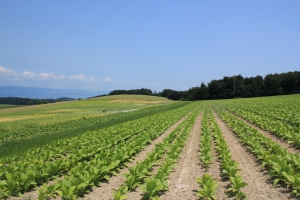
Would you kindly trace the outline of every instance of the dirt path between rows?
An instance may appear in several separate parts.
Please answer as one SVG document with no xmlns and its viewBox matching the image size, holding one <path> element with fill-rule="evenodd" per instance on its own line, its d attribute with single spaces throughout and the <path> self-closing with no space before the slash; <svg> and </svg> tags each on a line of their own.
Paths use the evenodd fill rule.
<svg viewBox="0 0 300 200">
<path fill-rule="evenodd" d="M 170 178 L 168 182 L 169 186 L 169 190 L 164 193 L 160 198 L 163 200 L 182 200 L 197 199 L 196 194 L 199 187 L 196 181 L 196 177 L 200 177 L 204 174 L 204 170 L 201 166 L 200 160 L 198 155 L 199 151 L 199 140 L 200 130 L 203 113 L 203 111 L 197 118 L 193 127 L 191 131 L 190 136 L 185 147 L 184 147 L 179 160 L 175 169 L 170 175 Z"/>
<path fill-rule="evenodd" d="M 269 138 L 274 142 L 275 142 L 286 149 L 289 152 L 294 154 L 298 153 L 299 155 L 300 151 L 300 150 L 295 148 L 292 144 L 288 144 L 287 142 L 272 134 L 271 132 L 262 130 L 262 129 L 255 125 L 251 123 L 239 116 L 228 111 L 231 114 L 248 125 L 257 130 L 261 133 L 265 135 L 265 136 Z"/>
<path fill-rule="evenodd" d="M 268 178 L 268 172 L 260 167 L 255 158 L 242 147 L 238 140 L 226 125 L 219 117 L 216 113 L 213 113 L 217 123 L 221 129 L 224 137 L 230 150 L 232 154 L 232 159 L 238 162 L 239 164 L 238 168 L 241 169 L 240 173 L 244 180 L 248 185 L 243 188 L 242 191 L 247 194 L 247 199 L 252 200 L 263 200 L 272 199 L 272 200 L 295 199 L 290 195 L 289 191 L 282 187 L 278 186 L 272 186 L 273 181 Z"/>
<path fill-rule="evenodd" d="M 126 179 L 123 176 L 124 173 L 128 173 L 130 171 L 127 169 L 133 166 L 137 164 L 136 163 L 146 159 L 147 155 L 147 153 L 150 153 L 155 147 L 155 145 L 163 141 L 164 138 L 166 137 L 178 126 L 186 119 L 188 115 L 183 118 L 174 124 L 169 128 L 161 135 L 152 142 L 152 143 L 139 153 L 138 153 L 134 159 L 134 161 L 128 164 L 128 168 L 124 168 L 119 171 L 116 176 L 111 177 L 111 179 L 106 183 L 102 183 L 100 187 L 95 187 L 92 192 L 86 195 L 85 195 L 83 199 L 96 200 L 108 200 L 113 199 L 113 195 L 112 193 L 113 189 L 117 189 L 123 184 Z"/>
</svg>

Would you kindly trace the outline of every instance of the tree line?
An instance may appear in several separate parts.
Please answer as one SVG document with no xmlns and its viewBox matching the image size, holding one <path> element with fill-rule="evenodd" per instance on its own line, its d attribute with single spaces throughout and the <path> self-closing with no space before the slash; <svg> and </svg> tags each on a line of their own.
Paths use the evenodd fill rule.
<svg viewBox="0 0 300 200">
<path fill-rule="evenodd" d="M 226 76 L 222 79 L 210 81 L 207 85 L 202 82 L 200 86 L 193 87 L 186 91 L 177 91 L 169 89 L 164 90 L 159 94 L 163 97 L 174 100 L 195 100 L 218 99 L 226 99 L 248 97 L 254 97 L 269 96 L 290 94 L 294 94 L 299 93 L 300 83 L 300 71 L 296 71 L 294 72 L 290 72 L 278 74 L 269 74 L 264 77 L 260 76 L 250 77 L 244 77 L 241 75 L 232 76 L 228 77 Z"/>
<path fill-rule="evenodd" d="M 149 95 L 153 95 L 152 90 L 144 88 L 140 88 L 142 89 L 138 89 L 124 90 L 114 90 L 109 93 L 109 95 L 113 95 L 128 94 L 136 94 Z"/>
</svg>

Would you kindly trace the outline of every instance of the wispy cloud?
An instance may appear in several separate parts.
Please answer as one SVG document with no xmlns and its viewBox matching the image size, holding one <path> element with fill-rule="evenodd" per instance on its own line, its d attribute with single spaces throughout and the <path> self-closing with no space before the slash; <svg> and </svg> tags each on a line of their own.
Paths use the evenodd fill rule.
<svg viewBox="0 0 300 200">
<path fill-rule="evenodd" d="M 38 76 L 36 74 L 32 72 L 24 71 L 21 75 L 22 77 L 30 79 L 36 78 Z"/>
<path fill-rule="evenodd" d="M 107 82 L 113 82 L 113 80 L 111 78 L 107 77 L 105 78 L 103 78 L 102 81 Z"/>
<path fill-rule="evenodd" d="M 5 69 L 4 67 L 0 66 L 0 74 L 9 74 L 14 73 L 14 71 L 10 69 Z"/>
<path fill-rule="evenodd" d="M 78 75 L 70 76 L 69 78 L 70 80 L 81 81 L 85 81 L 92 82 L 97 80 L 96 78 L 92 76 L 88 77 L 87 78 L 84 74 L 80 74 Z"/>
<path fill-rule="evenodd" d="M 37 73 L 26 71 L 25 71 L 22 73 L 17 73 L 10 69 L 7 69 L 1 66 L 0 67 L 0 76 L 4 77 L 8 79 L 16 79 L 20 80 L 25 79 L 46 80 L 63 80 L 82 81 L 93 82 L 97 80 L 94 76 L 87 77 L 83 74 L 76 75 L 67 77 L 68 76 L 62 75 L 57 75 L 54 73 L 47 73 L 43 72 L 41 73 Z"/>
<path fill-rule="evenodd" d="M 65 79 L 66 77 L 67 76 L 61 75 L 58 76 L 53 73 L 41 73 L 37 76 L 40 78 L 44 80 L 51 79 Z"/>
<path fill-rule="evenodd" d="M 14 70 L 3 68 L 5 67 L 0 66 L 0 76 L 5 78 L 6 79 L 16 79 L 18 78 L 18 74 L 13 71 Z"/>
<path fill-rule="evenodd" d="M 80 75 L 76 75 L 72 76 L 69 77 L 70 80 L 81 80 L 81 81 L 86 79 L 85 75 L 81 74 Z"/>
<path fill-rule="evenodd" d="M 43 73 L 37 74 L 33 72 L 24 71 L 20 76 L 23 78 L 30 79 L 47 80 L 51 80 L 64 79 L 67 77 L 63 75 L 60 75 L 58 76 L 53 73 Z"/>
</svg>

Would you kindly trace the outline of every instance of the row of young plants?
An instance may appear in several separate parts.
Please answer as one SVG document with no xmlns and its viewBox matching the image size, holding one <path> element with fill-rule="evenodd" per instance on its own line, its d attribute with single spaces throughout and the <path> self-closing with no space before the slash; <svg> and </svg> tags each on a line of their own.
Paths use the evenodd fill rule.
<svg viewBox="0 0 300 200">
<path fill-rule="evenodd" d="M 59 195 L 64 199 L 75 199 L 79 196 L 82 196 L 94 186 L 100 186 L 101 181 L 108 180 L 112 174 L 116 173 L 119 168 L 123 166 L 123 164 L 130 160 L 135 154 L 143 149 L 147 144 L 151 143 L 151 138 L 154 136 L 150 134 L 147 134 L 140 137 L 130 141 L 128 144 L 122 143 L 118 148 L 108 149 L 96 155 L 94 159 L 89 161 L 80 162 L 67 173 L 62 180 L 55 181 L 53 185 L 49 185 L 45 184 L 39 191 L 39 199 L 46 199 L 55 196 Z"/>
<path fill-rule="evenodd" d="M 201 128 L 200 142 L 199 144 L 200 152 L 199 154 L 200 160 L 207 171 L 209 169 L 213 159 L 212 148 L 212 140 L 208 122 L 208 106 L 206 105 L 202 119 Z M 196 176 L 196 180 L 200 187 L 196 195 L 201 198 L 206 199 L 216 199 L 216 196 L 215 196 L 218 185 L 216 178 L 215 178 L 211 175 L 207 173 L 205 173 L 201 178 L 197 177 Z"/>
<path fill-rule="evenodd" d="M 205 108 L 202 120 L 201 129 L 201 133 L 199 147 L 200 145 L 200 151 L 199 155 L 200 159 L 206 170 L 208 170 L 209 167 L 213 159 L 212 148 L 212 140 L 208 122 L 208 106 L 205 107 L 207 108 Z"/>
<path fill-rule="evenodd" d="M 224 107 L 224 108 L 238 116 L 239 116 L 248 121 L 256 125 L 262 129 L 270 132 L 280 138 L 283 139 L 289 143 L 294 145 L 296 148 L 300 148 L 300 127 L 290 126 L 292 125 L 287 124 L 275 119 L 266 117 L 267 116 L 262 116 L 250 111 L 247 111 L 243 109 L 228 105 Z M 263 111 L 267 112 L 266 110 Z"/>
<path fill-rule="evenodd" d="M 291 126 L 300 127 L 300 102 L 299 95 L 291 95 L 289 96 L 281 96 L 262 98 L 246 99 L 232 100 L 228 100 L 220 102 L 224 108 L 228 106 L 237 108 L 251 112 L 255 113 L 255 114 L 275 120 L 278 120 L 282 122 Z"/>
<path fill-rule="evenodd" d="M 157 173 L 147 178 L 145 183 L 143 186 L 144 195 L 146 198 L 155 199 L 159 199 L 160 192 L 165 191 L 169 188 L 168 187 L 167 181 L 169 177 L 169 175 L 175 167 L 175 163 L 178 162 L 180 154 L 181 154 L 182 150 L 186 143 L 186 142 L 190 136 L 190 133 L 197 117 L 202 109 L 201 107 L 201 110 L 196 110 L 185 122 L 181 127 L 182 127 L 181 134 L 176 139 L 173 143 L 173 145 L 170 149 L 166 154 L 166 158 L 157 171 Z"/>
<path fill-rule="evenodd" d="M 181 132 L 178 128 L 173 131 L 165 138 L 163 140 L 161 143 L 156 144 L 154 150 L 150 153 L 148 153 L 146 159 L 140 162 L 137 162 L 135 166 L 129 168 L 129 173 L 122 174 L 126 179 L 123 185 L 121 185 L 118 189 L 113 191 L 114 197 L 114 199 L 121 199 L 126 197 L 126 195 L 125 195 L 128 191 L 132 191 L 135 187 L 139 186 L 140 184 L 149 174 L 152 168 L 158 161 L 158 160 L 162 158 L 167 148 L 169 148 L 174 140 L 178 135 Z"/>
<path fill-rule="evenodd" d="M 108 150 L 122 147 L 122 145 L 127 143 L 137 138 L 136 134 L 134 131 L 131 136 L 135 138 L 113 146 L 111 144 L 106 148 L 100 145 L 94 145 L 80 149 L 73 154 L 68 155 L 66 154 L 64 159 L 51 160 L 41 163 L 36 162 L 31 164 L 27 162 L 20 167 L 15 165 L 7 165 L 4 169 L 5 174 L 3 178 L 2 184 L 0 184 L 0 188 L 7 192 L 5 195 L 17 195 L 18 193 L 22 193 L 31 189 L 43 183 L 56 178 L 67 173 L 70 169 L 74 168 L 84 162 L 90 162 L 95 159 L 97 159 L 96 154 L 103 152 L 107 152 Z M 26 166 L 28 168 L 22 168 Z"/>
<path fill-rule="evenodd" d="M 128 122 L 96 132 L 92 132 L 86 133 L 81 136 L 69 139 L 63 142 L 57 142 L 61 144 L 77 143 L 77 148 L 64 148 L 64 145 L 47 145 L 47 147 L 43 149 L 41 148 L 32 154 L 27 153 L 25 159 L 16 159 L 16 161 L 2 163 L 0 170 L 1 174 L 0 191 L 2 192 L 1 197 L 5 197 L 18 194 L 32 189 L 43 183 L 56 178 L 67 173 L 70 169 L 75 168 L 83 162 L 91 162 L 96 159 L 96 155 L 109 150 L 119 149 L 120 146 L 132 142 L 139 137 L 146 134 L 151 139 L 153 139 L 162 133 L 168 127 L 173 124 L 197 106 L 197 104 L 192 104 L 178 109 Z M 37 152 L 46 151 L 50 152 L 41 155 L 58 155 L 50 153 L 57 152 L 58 148 L 62 156 L 50 157 L 42 157 L 36 158 Z"/>
<path fill-rule="evenodd" d="M 170 173 L 174 167 L 174 163 L 177 162 L 179 156 L 189 136 L 192 127 L 199 112 L 202 107 L 197 109 L 164 139 L 161 143 L 157 144 L 152 152 L 148 154 L 147 158 L 143 161 L 137 164 L 133 167 L 129 169 L 129 173 L 123 174 L 126 178 L 125 184 L 120 186 L 118 189 L 113 191 L 114 199 L 116 200 L 125 199 L 127 198 L 126 193 L 133 190 L 136 187 L 142 184 L 142 191 L 144 191 L 144 197 L 148 199 L 159 199 L 160 192 L 167 190 L 168 188 L 167 180 Z M 158 162 L 163 162 L 157 170 L 156 175 L 151 173 L 154 165 L 159 165 Z"/>
<path fill-rule="evenodd" d="M 129 120 L 137 119 L 137 117 L 144 117 L 147 115 L 153 114 L 157 112 L 170 110 L 171 109 L 175 109 L 182 106 L 187 105 L 183 101 L 178 103 L 172 103 L 168 105 L 163 105 L 153 106 L 145 108 L 130 112 L 117 113 L 113 114 L 109 114 L 104 116 L 88 118 L 73 120 L 52 124 L 41 126 L 34 126 L 15 129 L 10 130 L 0 129 L 0 144 L 5 141 L 16 140 L 16 139 L 32 137 L 34 136 L 50 134 L 54 132 L 63 132 L 61 131 L 76 129 L 95 125 L 104 126 L 110 124 L 115 125 L 117 121 L 119 123 L 125 122 Z"/>
<path fill-rule="evenodd" d="M 232 155 L 227 144 L 225 139 L 224 138 L 221 130 L 214 119 L 213 115 L 212 114 L 210 109 L 209 112 L 209 116 L 208 114 L 209 122 L 210 126 L 214 140 L 219 159 L 221 160 L 222 176 L 225 178 L 229 179 L 230 183 L 230 186 L 227 191 L 228 191 L 230 197 L 235 197 L 235 199 L 245 199 L 247 195 L 240 190 L 244 187 L 248 184 L 244 182 L 244 181 L 242 177 L 239 173 L 240 169 L 238 167 L 239 163 L 235 161 L 231 158 Z"/>
<path fill-rule="evenodd" d="M 210 107 L 207 107 L 204 114 L 202 122 L 202 130 L 200 146 L 200 159 L 207 170 L 211 161 L 213 158 L 211 154 L 212 149 L 211 145 L 212 141 L 210 138 L 212 134 L 215 144 L 215 148 L 217 151 L 219 160 L 220 160 L 222 172 L 222 177 L 230 181 L 229 187 L 227 190 L 229 198 L 233 197 L 236 199 L 245 199 L 246 195 L 240 190 L 247 185 L 244 181 L 242 177 L 239 173 L 238 163 L 231 158 L 231 153 L 227 144 L 219 127 L 215 121 L 212 115 Z M 205 199 L 216 199 L 215 195 L 218 185 L 216 179 L 207 173 L 205 173 L 201 178 L 197 178 L 197 181 L 200 186 L 197 195 L 198 196 Z M 202 149 L 205 149 L 205 152 L 208 152 L 209 156 L 207 157 L 203 156 Z"/>
<path fill-rule="evenodd" d="M 222 119 L 231 129 L 238 137 L 241 143 L 246 146 L 251 153 L 255 155 L 257 159 L 261 161 L 262 165 L 265 169 L 269 171 L 269 175 L 274 181 L 274 185 L 278 184 L 279 181 L 287 185 L 287 187 L 291 189 L 291 193 L 296 196 L 300 196 L 300 162 L 298 154 L 292 154 L 288 152 L 283 148 L 269 138 L 266 137 L 258 131 L 245 123 L 238 119 L 234 116 L 221 108 L 214 106 L 214 108 L 218 114 Z"/>
</svg>

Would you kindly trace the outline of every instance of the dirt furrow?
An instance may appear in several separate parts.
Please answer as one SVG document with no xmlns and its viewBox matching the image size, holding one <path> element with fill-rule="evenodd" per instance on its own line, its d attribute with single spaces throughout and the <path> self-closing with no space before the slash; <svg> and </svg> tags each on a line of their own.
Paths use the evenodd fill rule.
<svg viewBox="0 0 300 200">
<path fill-rule="evenodd" d="M 221 129 L 224 137 L 227 143 L 232 154 L 232 159 L 239 163 L 239 169 L 241 169 L 240 173 L 244 180 L 248 185 L 241 190 L 248 195 L 246 199 L 253 200 L 258 200 L 256 199 L 265 200 L 270 199 L 274 200 L 274 199 L 278 200 L 289 199 L 294 199 L 290 195 L 288 190 L 282 187 L 278 186 L 272 186 L 273 181 L 268 178 L 268 172 L 260 167 L 256 159 L 242 147 L 238 140 L 226 125 L 219 117 L 216 113 L 213 113 L 217 123 Z"/>
<path fill-rule="evenodd" d="M 201 165 L 198 154 L 199 152 L 199 137 L 201 124 L 203 113 L 198 116 L 192 129 L 191 134 L 186 146 L 184 147 L 181 155 L 176 167 L 175 171 L 171 172 L 169 181 L 168 182 L 169 186 L 169 190 L 164 193 L 161 197 L 162 200 L 179 200 L 186 199 L 184 200 L 192 199 L 196 199 L 196 194 L 199 187 L 196 181 L 196 177 L 201 177 L 204 173 L 205 170 L 201 168 Z"/>
<path fill-rule="evenodd" d="M 155 147 L 155 145 L 163 141 L 164 138 L 166 137 L 179 125 L 188 117 L 186 116 L 174 124 L 161 135 L 152 142 L 149 146 L 139 153 L 135 157 L 133 162 L 128 164 L 128 168 L 124 168 L 119 171 L 116 176 L 111 177 L 111 178 L 108 182 L 104 183 L 102 183 L 100 187 L 97 187 L 93 188 L 92 192 L 86 195 L 85 195 L 83 199 L 96 200 L 106 200 L 113 199 L 113 195 L 112 193 L 113 189 L 117 189 L 123 184 L 126 179 L 123 176 L 124 173 L 128 173 L 130 171 L 127 169 L 135 165 L 136 163 L 146 159 L 147 155 L 147 153 L 150 153 Z"/>
</svg>

